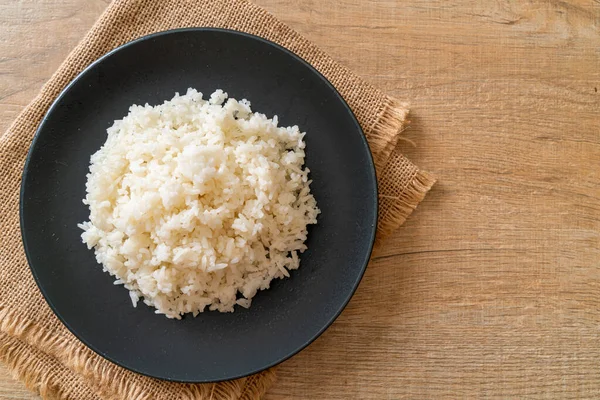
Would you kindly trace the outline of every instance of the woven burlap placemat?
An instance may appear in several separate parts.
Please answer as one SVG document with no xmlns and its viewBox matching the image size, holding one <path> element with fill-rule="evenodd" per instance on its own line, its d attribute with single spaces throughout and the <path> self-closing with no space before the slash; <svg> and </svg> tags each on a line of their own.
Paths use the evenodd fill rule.
<svg viewBox="0 0 600 400">
<path fill-rule="evenodd" d="M 115 47 L 147 34 L 182 27 L 217 27 L 233 29 L 257 35 L 282 45 L 305 59 L 329 79 L 352 108 L 366 135 L 376 163 L 380 190 L 380 208 L 378 240 L 398 228 L 422 199 L 434 181 L 432 177 L 419 169 L 395 150 L 399 134 L 403 128 L 408 111 L 407 105 L 384 94 L 335 62 L 327 55 L 290 28 L 256 5 L 242 0 L 116 0 L 109 6 L 82 41 L 72 52 L 36 97 L 24 110 L 8 130 L 0 138 L 0 239 L 0 357 L 17 377 L 45 398 L 76 399 L 260 399 L 274 380 L 273 369 L 246 378 L 213 384 L 180 384 L 162 381 L 135 374 L 105 360 L 81 344 L 55 317 L 43 299 L 29 271 L 21 243 L 18 209 L 21 174 L 28 149 L 37 127 L 49 107 L 62 89 L 89 64 Z"/>
</svg>

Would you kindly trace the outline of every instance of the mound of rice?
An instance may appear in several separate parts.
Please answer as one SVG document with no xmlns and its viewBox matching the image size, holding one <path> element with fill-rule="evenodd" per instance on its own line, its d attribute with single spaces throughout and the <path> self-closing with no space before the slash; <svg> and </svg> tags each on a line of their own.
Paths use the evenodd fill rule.
<svg viewBox="0 0 600 400">
<path fill-rule="evenodd" d="M 90 209 L 89 221 L 77 225 L 84 230 L 81 240 L 94 250 L 98 263 L 128 289 L 134 307 L 141 298 L 148 305 L 156 308 L 156 313 L 179 319 L 185 313 L 196 315 L 206 309 L 231 312 L 236 304 L 247 308 L 258 290 L 267 289 L 272 279 L 290 276 L 288 271 L 299 268 L 299 254 L 306 250 L 307 224 L 315 224 L 319 211 L 309 187 L 308 169 L 303 167 L 305 155 L 304 135 L 297 126 L 279 128 L 277 117 L 269 119 L 264 114 L 252 113 L 249 101 L 230 99 L 219 89 L 207 100 L 196 90 L 188 89 L 187 93 L 157 106 L 132 106 L 124 119 L 115 121 L 103 146 L 92 157 L 86 185 L 87 195 L 84 202 Z"/>
</svg>

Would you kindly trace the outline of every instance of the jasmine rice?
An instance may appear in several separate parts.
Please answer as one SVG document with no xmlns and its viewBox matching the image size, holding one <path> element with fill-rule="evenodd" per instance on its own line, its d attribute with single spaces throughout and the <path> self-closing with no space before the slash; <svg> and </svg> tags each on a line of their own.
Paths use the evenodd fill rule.
<svg viewBox="0 0 600 400">
<path fill-rule="evenodd" d="M 296 126 L 279 128 L 276 116 L 271 119 L 260 113 L 252 113 L 249 101 L 231 99 L 221 90 L 217 90 L 205 101 L 202 94 L 190 88 L 184 96 L 179 95 L 159 106 L 132 106 L 127 116 L 109 128 L 106 143 L 92 156 L 86 186 L 87 193 L 84 203 L 90 207 L 89 220 L 78 225 L 83 230 L 82 241 L 95 252 L 98 263 L 128 289 L 134 307 L 140 300 L 170 318 L 179 318 L 186 313 L 196 315 L 206 309 L 231 312 L 236 304 L 247 308 L 258 290 L 268 289 L 271 280 L 290 276 L 288 271 L 299 268 L 299 254 L 306 250 L 307 224 L 316 224 L 319 211 L 309 187 L 308 169 L 303 167 L 305 155 L 304 133 Z"/>
</svg>

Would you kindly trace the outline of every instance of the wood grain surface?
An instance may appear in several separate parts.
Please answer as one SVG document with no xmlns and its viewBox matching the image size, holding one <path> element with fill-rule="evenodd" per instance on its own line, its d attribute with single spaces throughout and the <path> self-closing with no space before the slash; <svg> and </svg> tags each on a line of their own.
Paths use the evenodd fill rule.
<svg viewBox="0 0 600 400">
<path fill-rule="evenodd" d="M 357 293 L 338 321 L 315 344 L 280 366 L 278 384 L 266 395 L 268 400 L 299 399 L 510 398 L 600 398 L 600 2 L 596 0 L 555 0 L 258 0 L 260 4 L 385 92 L 412 103 L 412 126 L 404 136 L 415 144 L 402 143 L 402 149 L 414 162 L 437 175 L 439 182 L 406 224 L 376 252 Z M 106 7 L 104 0 L 0 0 L 0 129 L 4 131 Z M 37 399 L 0 367 L 0 399 Z"/>
</svg>

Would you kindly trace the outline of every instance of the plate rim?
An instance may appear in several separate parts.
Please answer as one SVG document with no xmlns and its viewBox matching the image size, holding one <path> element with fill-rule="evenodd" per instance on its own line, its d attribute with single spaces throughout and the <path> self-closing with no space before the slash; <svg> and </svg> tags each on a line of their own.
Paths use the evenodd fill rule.
<svg viewBox="0 0 600 400">
<path fill-rule="evenodd" d="M 345 100 L 329 80 L 313 66 L 301 57 L 284 47 L 270 40 L 248 33 L 231 29 L 208 27 L 190 27 L 166 30 L 145 35 L 125 43 L 111 50 L 92 62 L 73 78 L 60 92 L 56 98 L 48 108 L 38 126 L 29 146 L 22 172 L 19 194 L 19 225 L 21 233 L 21 240 L 29 269 L 45 301 L 59 321 L 85 346 L 104 359 L 117 366 L 141 375 L 170 382 L 191 384 L 220 382 L 248 377 L 274 367 L 296 355 L 307 347 L 323 334 L 331 326 L 344 310 L 356 292 L 364 275 L 372 254 L 377 232 L 379 212 L 379 190 L 377 176 L 373 157 L 366 136 L 353 111 Z M 339 308 L 327 322 L 313 335 L 305 340 L 303 344 L 287 354 L 274 360 L 270 363 L 242 374 L 230 375 L 221 379 L 178 379 L 168 378 L 168 374 L 154 375 L 141 371 L 134 367 L 125 365 L 114 358 L 109 354 L 100 350 L 74 330 L 57 309 L 47 295 L 31 261 L 29 246 L 24 228 L 25 201 L 24 197 L 27 178 L 33 150 L 50 116 L 59 105 L 64 97 L 81 78 L 116 53 L 126 50 L 135 44 L 163 36 L 189 32 L 202 33 L 207 32 L 237 35 L 262 42 L 283 52 L 302 64 L 323 81 L 346 109 L 358 131 L 364 150 L 366 150 L 368 163 L 364 166 L 369 171 L 370 179 L 374 184 L 374 200 L 371 206 L 374 211 L 374 219 L 368 224 L 371 228 L 368 247 L 365 257 L 361 262 L 360 271 L 351 289 Z"/>
</svg>

